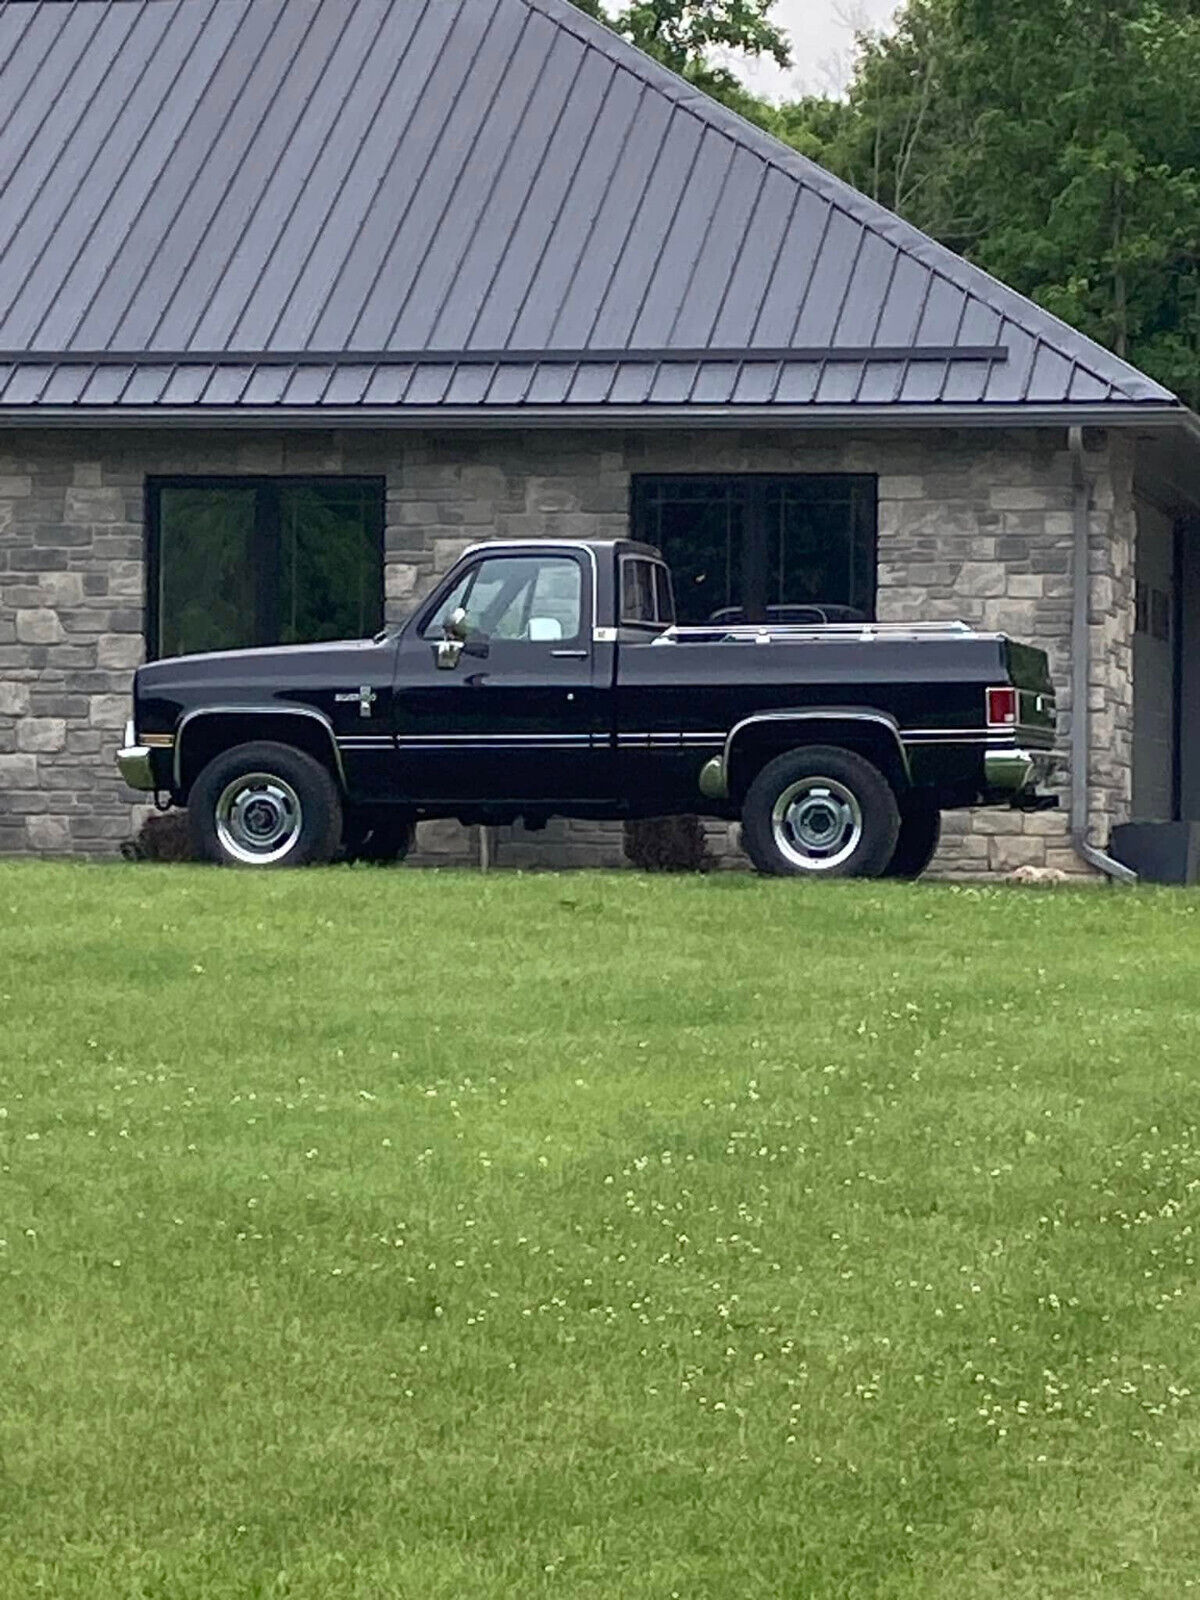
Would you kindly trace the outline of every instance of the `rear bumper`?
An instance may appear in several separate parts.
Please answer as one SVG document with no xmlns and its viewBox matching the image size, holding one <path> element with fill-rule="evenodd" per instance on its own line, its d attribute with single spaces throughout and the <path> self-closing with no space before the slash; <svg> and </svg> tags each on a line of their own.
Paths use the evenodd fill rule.
<svg viewBox="0 0 1200 1600">
<path fill-rule="evenodd" d="M 1033 795 L 1040 786 L 1050 780 L 1061 763 L 1061 758 L 1053 752 L 1008 747 L 1003 749 L 987 751 L 984 758 L 985 780 L 988 790 L 1001 799 L 1007 796 L 1019 803 L 1023 797 Z"/>
</svg>

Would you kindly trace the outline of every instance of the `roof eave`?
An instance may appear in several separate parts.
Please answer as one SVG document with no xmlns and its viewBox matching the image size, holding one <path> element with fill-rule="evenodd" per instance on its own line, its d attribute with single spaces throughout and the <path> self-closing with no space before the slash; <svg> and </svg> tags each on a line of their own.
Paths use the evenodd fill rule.
<svg viewBox="0 0 1200 1600">
<path fill-rule="evenodd" d="M 742 426 L 883 429 L 940 428 L 1143 427 L 1151 430 L 1180 429 L 1200 447 L 1200 416 L 1182 405 L 1159 402 L 1110 402 L 1101 404 L 930 405 L 756 406 L 749 405 L 494 407 L 483 406 L 223 407 L 0 406 L 0 427 L 211 428 L 423 429 L 431 427 L 480 430 L 550 428 L 725 428 Z"/>
</svg>

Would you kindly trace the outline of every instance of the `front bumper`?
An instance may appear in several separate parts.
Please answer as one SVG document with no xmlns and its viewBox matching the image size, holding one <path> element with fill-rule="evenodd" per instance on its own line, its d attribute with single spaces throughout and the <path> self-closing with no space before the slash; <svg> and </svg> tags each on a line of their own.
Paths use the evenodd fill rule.
<svg viewBox="0 0 1200 1600">
<path fill-rule="evenodd" d="M 1053 752 L 1016 748 L 1006 748 L 985 752 L 985 780 L 988 790 L 1000 796 L 1010 795 L 1015 801 L 1033 793 L 1052 778 L 1062 759 Z"/>
<path fill-rule="evenodd" d="M 120 749 L 117 755 L 117 765 L 124 782 L 131 788 L 138 791 L 153 792 L 157 786 L 152 768 L 151 751 L 147 747 L 135 745 L 126 745 Z"/>
<path fill-rule="evenodd" d="M 131 720 L 126 726 L 124 742 L 115 759 L 123 781 L 132 789 L 144 792 L 153 792 L 157 787 L 152 765 L 152 753 L 150 747 L 136 743 L 134 725 Z"/>
<path fill-rule="evenodd" d="M 721 801 L 728 799 L 728 776 L 724 756 L 711 758 L 704 766 L 699 776 L 699 789 L 706 799 Z"/>
</svg>

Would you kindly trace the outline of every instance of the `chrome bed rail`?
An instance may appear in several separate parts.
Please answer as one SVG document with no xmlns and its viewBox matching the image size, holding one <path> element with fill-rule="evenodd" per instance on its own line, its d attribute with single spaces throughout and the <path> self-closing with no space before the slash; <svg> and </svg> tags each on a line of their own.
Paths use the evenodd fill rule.
<svg viewBox="0 0 1200 1600">
<path fill-rule="evenodd" d="M 767 644 L 775 642 L 873 640 L 878 638 L 890 640 L 975 637 L 985 637 L 964 621 L 917 623 L 783 624 L 747 624 L 704 626 L 674 626 L 667 629 L 652 642 L 656 645 L 688 643 L 720 643 L 725 642 Z"/>
</svg>

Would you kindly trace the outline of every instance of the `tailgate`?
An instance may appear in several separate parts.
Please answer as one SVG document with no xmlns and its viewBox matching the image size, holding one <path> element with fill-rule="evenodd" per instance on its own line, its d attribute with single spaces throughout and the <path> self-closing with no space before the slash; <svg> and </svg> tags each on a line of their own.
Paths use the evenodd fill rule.
<svg viewBox="0 0 1200 1600">
<path fill-rule="evenodd" d="M 1007 640 L 1005 645 L 1010 682 L 1018 691 L 1018 726 L 1023 729 L 1036 730 L 1054 736 L 1057 724 L 1056 696 L 1046 651 L 1011 640 Z"/>
</svg>

